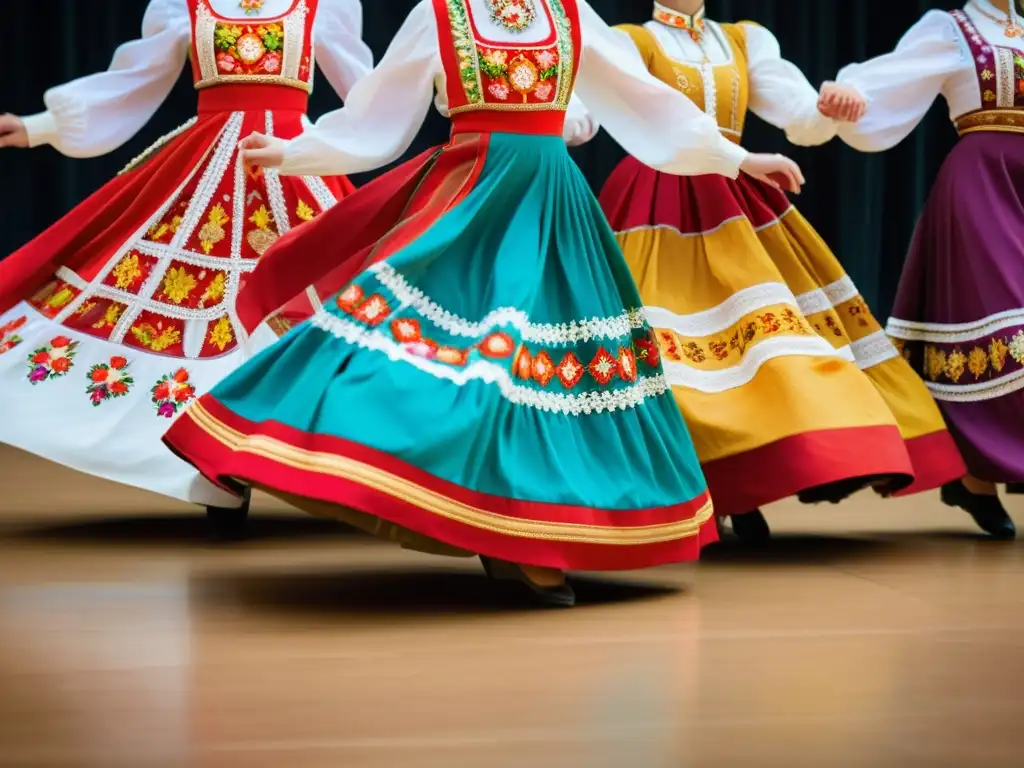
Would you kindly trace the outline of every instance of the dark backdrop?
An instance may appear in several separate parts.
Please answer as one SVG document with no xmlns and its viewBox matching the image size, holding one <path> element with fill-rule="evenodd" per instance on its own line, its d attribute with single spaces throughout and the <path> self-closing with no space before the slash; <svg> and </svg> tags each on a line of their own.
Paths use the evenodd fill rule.
<svg viewBox="0 0 1024 768">
<path fill-rule="evenodd" d="M 754 150 L 787 151 L 803 165 L 808 183 L 798 205 L 835 250 L 880 316 L 889 309 L 913 223 L 929 184 L 954 138 L 940 102 L 912 138 L 890 153 L 874 156 L 859 155 L 837 143 L 811 151 L 787 147 L 780 132 L 752 119 L 745 144 Z M 36 0 L 6 4 L 7 34 L 0 78 L 0 110 L 24 114 L 40 110 L 45 88 L 106 67 L 115 45 L 138 35 L 145 0 Z M 952 6 L 935 0 L 709 0 L 709 15 L 720 20 L 754 19 L 775 31 L 785 55 L 799 65 L 814 83 L 833 76 L 843 64 L 887 51 L 927 8 Z M 177 88 L 152 121 L 133 141 L 108 157 L 72 161 L 47 148 L 28 152 L 0 150 L 0 254 L 8 253 L 48 225 L 100 185 L 151 142 L 193 115 L 195 96 L 184 70 Z M 365 38 L 379 58 L 415 0 L 365 0 Z M 606 134 L 573 153 L 596 191 L 621 156 L 621 150 Z M 649 0 L 592 0 L 592 5 L 611 23 L 644 20 L 652 8 Z M 446 121 L 431 114 L 412 152 L 446 139 Z M 310 107 L 314 117 L 338 105 L 337 98 L 321 78 Z"/>
</svg>

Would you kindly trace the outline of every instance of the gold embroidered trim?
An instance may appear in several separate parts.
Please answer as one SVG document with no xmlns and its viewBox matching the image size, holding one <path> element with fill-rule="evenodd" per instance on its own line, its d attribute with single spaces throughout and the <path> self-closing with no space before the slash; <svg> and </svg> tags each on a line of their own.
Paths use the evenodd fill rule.
<svg viewBox="0 0 1024 768">
<path fill-rule="evenodd" d="M 228 75 L 218 76 L 198 81 L 193 85 L 196 90 L 200 90 L 214 86 L 236 84 L 240 83 L 278 85 L 295 88 L 309 93 L 312 89 L 310 83 L 298 79 L 269 75 Z"/>
<path fill-rule="evenodd" d="M 527 520 L 494 513 L 467 505 L 380 469 L 346 457 L 303 450 L 266 436 L 247 436 L 220 422 L 196 401 L 185 413 L 197 427 L 230 450 L 265 458 L 287 467 L 345 479 L 405 501 L 431 513 L 455 522 L 511 537 L 613 546 L 648 545 L 678 540 L 698 535 L 701 526 L 713 517 L 713 506 L 710 498 L 690 519 L 665 524 L 631 527 L 609 527 Z"/>
<path fill-rule="evenodd" d="M 955 124 L 958 133 L 961 137 L 970 133 L 984 131 L 1024 133 L 1024 109 L 983 109 L 967 113 L 957 118 Z"/>
</svg>

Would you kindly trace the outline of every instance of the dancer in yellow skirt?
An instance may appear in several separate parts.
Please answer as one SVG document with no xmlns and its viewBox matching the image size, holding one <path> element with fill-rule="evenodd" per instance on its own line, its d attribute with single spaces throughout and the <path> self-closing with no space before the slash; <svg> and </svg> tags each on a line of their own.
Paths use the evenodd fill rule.
<svg viewBox="0 0 1024 768">
<path fill-rule="evenodd" d="M 833 253 L 779 189 L 745 175 L 734 181 L 723 176 L 670 177 L 628 158 L 612 173 L 600 201 L 617 235 L 659 341 L 648 353 L 661 357 L 677 401 L 689 425 L 719 514 L 731 517 L 734 531 L 746 541 L 771 535 L 759 507 L 795 494 L 804 502 L 838 501 L 870 484 L 884 494 L 920 492 L 963 476 L 964 464 L 928 391 L 895 349 Z M 668 0 L 654 6 L 654 19 L 643 26 L 622 26 L 652 75 L 682 91 L 717 121 L 723 134 L 739 144 L 747 109 L 786 131 L 791 143 L 820 145 L 834 138 L 837 125 L 817 112 L 818 94 L 796 67 L 782 58 L 773 34 L 753 23 L 719 24 L 705 18 L 702 0 Z M 570 131 L 577 142 L 597 129 L 593 123 Z M 847 118 L 856 120 L 864 105 L 853 98 Z"/>
</svg>

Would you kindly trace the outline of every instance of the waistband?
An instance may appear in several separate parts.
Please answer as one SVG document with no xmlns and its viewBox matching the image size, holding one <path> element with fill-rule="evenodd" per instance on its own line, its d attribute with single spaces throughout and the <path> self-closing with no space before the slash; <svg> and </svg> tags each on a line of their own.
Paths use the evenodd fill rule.
<svg viewBox="0 0 1024 768">
<path fill-rule="evenodd" d="M 246 84 L 226 84 L 199 90 L 198 113 L 237 112 L 269 110 L 273 111 L 296 111 L 306 113 L 308 105 L 309 94 L 299 89 L 282 85 Z"/>
<path fill-rule="evenodd" d="M 961 137 L 970 133 L 989 131 L 996 132 L 1024 133 L 1024 109 L 980 109 L 957 117 L 954 122 L 957 132 Z"/>
<path fill-rule="evenodd" d="M 453 136 L 462 133 L 500 133 L 563 136 L 565 112 L 561 110 L 523 111 L 481 109 L 461 112 L 451 116 L 452 127 L 451 132 Z"/>
</svg>

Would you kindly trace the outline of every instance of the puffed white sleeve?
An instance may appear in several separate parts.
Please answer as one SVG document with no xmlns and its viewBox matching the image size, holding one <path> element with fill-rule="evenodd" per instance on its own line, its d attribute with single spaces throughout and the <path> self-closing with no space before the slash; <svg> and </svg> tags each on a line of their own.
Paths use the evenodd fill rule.
<svg viewBox="0 0 1024 768">
<path fill-rule="evenodd" d="M 320 0 L 313 30 L 317 62 L 324 76 L 342 100 L 346 100 L 353 86 L 373 69 L 373 54 L 362 39 L 363 23 L 363 12 L 360 0 Z"/>
<path fill-rule="evenodd" d="M 715 121 L 703 112 L 686 96 L 651 75 L 628 32 L 610 28 L 585 0 L 579 0 L 583 54 L 576 85 L 577 92 L 591 114 L 625 150 L 645 164 L 663 172 L 678 175 L 720 174 L 732 178 L 737 177 L 748 153 L 722 136 Z"/>
<path fill-rule="evenodd" d="M 191 32 L 191 24 L 185 0 L 150 0 L 143 18 L 141 38 L 121 45 L 115 52 L 109 70 L 80 78 L 49 90 L 43 95 L 47 111 L 23 118 L 31 147 L 49 144 L 66 156 L 80 158 L 98 156 L 112 151 L 125 143 L 141 129 L 164 101 L 176 82 L 187 58 Z"/>
<path fill-rule="evenodd" d="M 571 100 L 567 110 L 563 133 L 564 139 L 569 146 L 580 146 L 592 140 L 600 129 L 600 125 L 575 93 Z"/>
<path fill-rule="evenodd" d="M 815 146 L 827 143 L 836 136 L 837 128 L 836 122 L 823 116 L 818 110 L 818 93 L 797 66 L 782 57 L 779 43 L 773 34 L 765 28 L 749 22 L 742 22 L 746 37 L 750 91 L 749 107 L 752 112 L 770 124 L 783 130 L 791 143 L 802 146 Z"/>
<path fill-rule="evenodd" d="M 894 147 L 910 134 L 923 118 L 951 75 L 962 65 L 965 56 L 956 23 L 947 12 L 930 11 L 907 32 L 892 52 L 861 63 L 848 66 L 838 74 L 837 83 L 856 88 L 868 101 L 866 113 L 858 123 L 839 125 L 838 135 L 846 143 L 859 151 L 878 152 Z"/>
<path fill-rule="evenodd" d="M 284 175 L 344 175 L 373 170 L 394 161 L 410 146 L 431 106 L 434 80 L 442 70 L 438 47 L 436 25 L 431 0 L 421 0 L 409 15 L 376 68 L 355 83 L 349 92 L 343 108 L 326 114 L 300 136 L 288 141 L 276 139 L 284 148 L 284 160 L 278 171 Z"/>
</svg>

